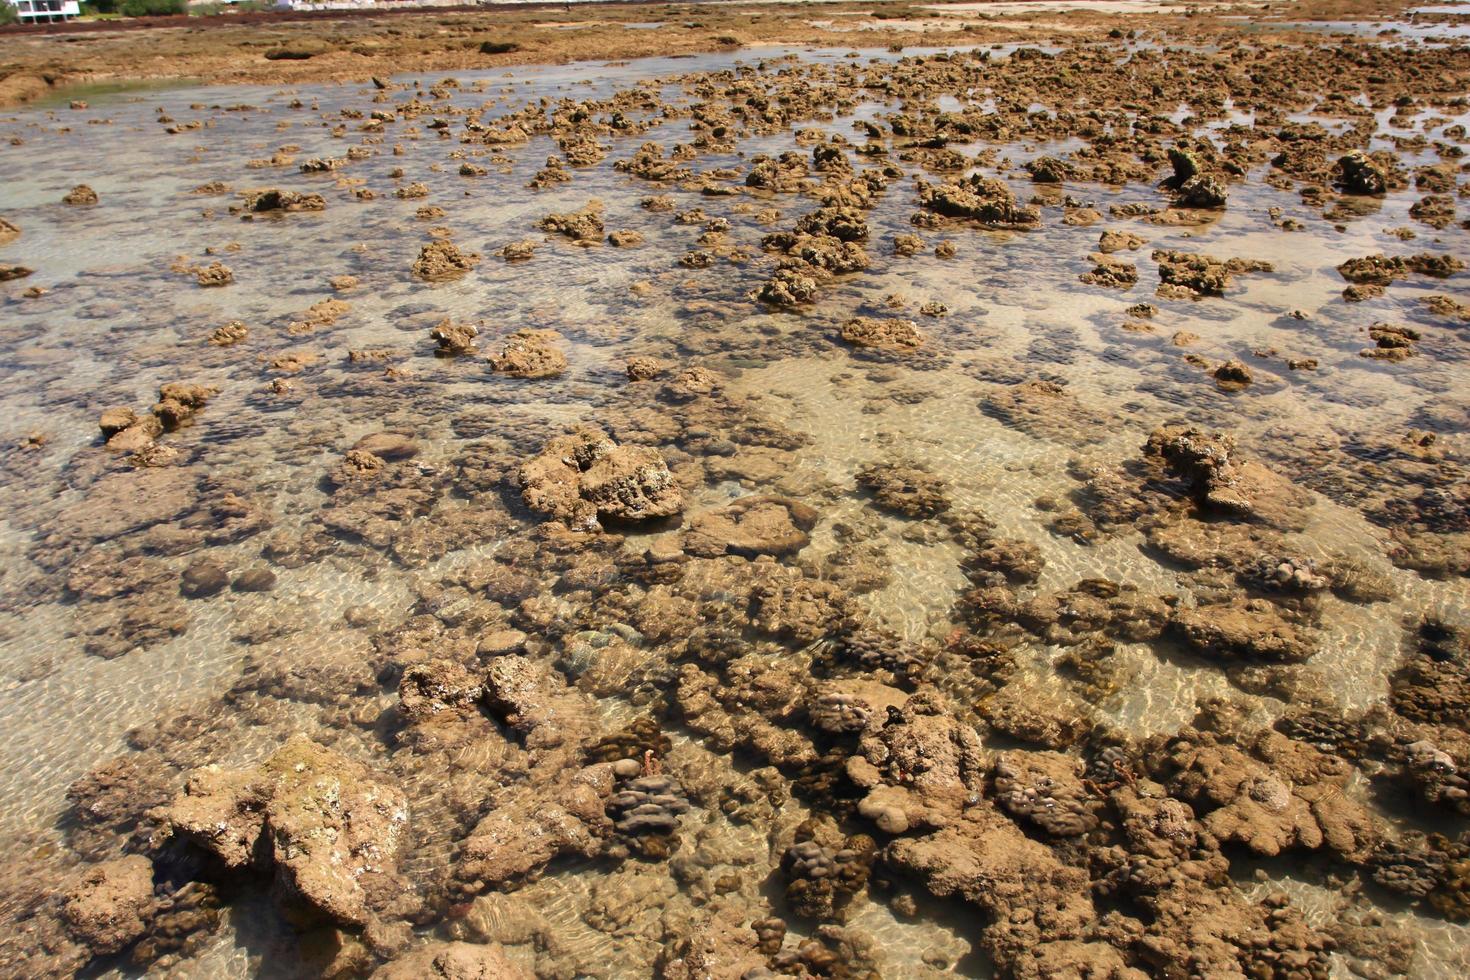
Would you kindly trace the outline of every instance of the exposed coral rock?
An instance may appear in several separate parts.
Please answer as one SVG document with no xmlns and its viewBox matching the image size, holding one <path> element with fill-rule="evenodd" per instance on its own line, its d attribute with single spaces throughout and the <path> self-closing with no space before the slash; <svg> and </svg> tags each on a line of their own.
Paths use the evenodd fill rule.
<svg viewBox="0 0 1470 980">
<path fill-rule="evenodd" d="M 488 356 L 493 369 L 497 373 L 511 377 L 533 379 L 554 377 L 563 373 L 567 367 L 567 358 L 558 345 L 562 337 L 553 330 L 533 330 L 527 329 L 515 332 L 503 340 Z"/>
<path fill-rule="evenodd" d="M 532 510 L 580 527 L 596 527 L 601 520 L 641 521 L 677 515 L 684 508 L 684 496 L 660 454 L 650 447 L 619 445 L 596 428 L 584 427 L 550 441 L 538 457 L 520 467 L 519 478 L 525 502 Z"/>
<path fill-rule="evenodd" d="M 69 205 L 88 205 L 97 204 L 99 200 L 98 194 L 89 186 L 85 184 L 79 184 L 74 187 L 62 198 L 62 202 Z"/>
<path fill-rule="evenodd" d="M 1158 264 L 1161 283 L 1160 295 L 1169 295 L 1169 287 L 1182 291 L 1184 296 L 1222 296 L 1233 281 L 1233 276 L 1251 272 L 1269 272 L 1274 269 L 1270 263 L 1257 260 L 1232 259 L 1222 260 L 1206 255 L 1168 250 L 1155 250 L 1151 256 Z"/>
<path fill-rule="evenodd" d="M 909 319 L 857 317 L 846 322 L 841 329 L 841 336 L 843 340 L 859 348 L 869 348 L 900 354 L 912 352 L 922 346 L 924 339 L 915 322 Z"/>
<path fill-rule="evenodd" d="M 167 807 L 164 816 L 175 835 L 204 849 L 232 870 L 271 870 L 278 895 L 288 909 L 299 903 L 330 920 L 347 925 L 363 926 L 372 914 L 364 882 L 378 876 L 392 879 L 408 822 L 408 805 L 401 791 L 378 780 L 364 767 L 298 734 L 255 770 L 225 771 L 211 766 L 193 773 L 182 794 Z"/>
<path fill-rule="evenodd" d="M 780 269 L 760 288 L 758 299 L 779 306 L 793 306 L 810 302 L 815 298 L 818 286 L 815 278 L 801 273 L 794 269 Z"/>
<path fill-rule="evenodd" d="M 658 359 L 647 356 L 636 356 L 628 359 L 625 368 L 626 374 L 631 381 L 643 381 L 652 380 L 660 376 L 665 371 L 665 365 Z"/>
<path fill-rule="evenodd" d="M 1095 263 L 1092 270 L 1079 276 L 1080 281 L 1093 285 L 1097 285 L 1111 288 L 1128 289 L 1137 283 L 1139 278 L 1136 266 L 1131 262 L 1113 258 L 1103 252 L 1089 254 L 1089 260 Z"/>
<path fill-rule="evenodd" d="M 159 388 L 159 401 L 153 406 L 152 411 L 162 424 L 165 430 L 172 431 L 193 417 L 219 390 L 218 388 L 186 383 L 169 383 Z"/>
<path fill-rule="evenodd" d="M 1228 435 L 1212 436 L 1198 430 L 1160 429 L 1151 434 L 1144 451 L 1147 455 L 1161 460 L 1185 482 L 1196 501 L 1209 510 L 1279 526 L 1289 526 L 1295 522 L 1293 512 L 1305 506 L 1307 498 L 1286 481 L 1260 464 L 1237 453 L 1234 438 Z"/>
<path fill-rule="evenodd" d="M 464 252 L 450 241 L 439 239 L 423 246 L 412 266 L 412 272 L 418 278 L 428 282 L 445 282 L 463 277 L 477 265 L 480 259 L 479 254 Z"/>
<path fill-rule="evenodd" d="M 1387 178 L 1383 170 L 1365 153 L 1359 150 L 1354 150 L 1337 160 L 1338 184 L 1345 193 L 1358 195 L 1381 196 L 1385 194 L 1388 188 Z"/>
<path fill-rule="evenodd" d="M 432 329 L 430 336 L 436 343 L 439 353 L 452 356 L 474 353 L 475 348 L 475 340 L 479 332 L 477 327 L 468 323 L 458 323 L 446 318 Z"/>
<path fill-rule="evenodd" d="M 1353 284 L 1371 286 L 1384 286 L 1415 273 L 1438 278 L 1446 278 L 1464 269 L 1463 261 L 1451 255 L 1423 253 L 1409 256 L 1398 256 L 1388 257 L 1380 253 L 1348 260 L 1338 265 L 1337 270 L 1344 279 Z"/>
<path fill-rule="evenodd" d="M 231 268 L 218 261 L 214 261 L 207 266 L 198 267 L 191 270 L 198 285 L 204 288 L 213 288 L 225 286 L 234 282 L 234 275 Z"/>
<path fill-rule="evenodd" d="M 1040 225 L 1040 213 L 1034 206 L 1018 204 L 1008 186 L 998 179 L 985 177 L 977 173 L 957 181 L 940 185 L 932 185 L 920 179 L 918 183 L 919 201 L 925 209 L 944 216 L 972 219 L 988 227 L 1026 229 Z"/>
<path fill-rule="evenodd" d="M 321 211 L 325 209 L 325 200 L 320 194 L 285 191 L 275 188 L 245 193 L 243 206 L 244 210 L 251 213 L 277 212 L 288 213 Z"/>
<path fill-rule="evenodd" d="M 604 231 L 601 202 L 591 200 L 581 211 L 566 213 L 551 213 L 540 220 L 539 227 L 544 231 L 561 234 L 576 241 L 594 242 L 601 239 Z"/>
</svg>

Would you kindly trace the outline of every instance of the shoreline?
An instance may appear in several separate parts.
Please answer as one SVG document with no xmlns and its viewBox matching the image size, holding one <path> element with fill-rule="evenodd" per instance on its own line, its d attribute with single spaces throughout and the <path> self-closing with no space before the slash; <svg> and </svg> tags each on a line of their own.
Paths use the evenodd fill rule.
<svg viewBox="0 0 1470 980">
<path fill-rule="evenodd" d="M 588 0 L 566 19 L 546 15 L 571 10 L 566 4 L 540 2 L 469 7 L 366 11 L 310 11 L 232 15 L 226 18 L 164 18 L 0 28 L 6 51 L 0 63 L 0 109 L 58 96 L 68 87 L 93 83 L 187 79 L 203 84 L 273 84 L 365 80 L 379 74 L 504 69 L 527 65 L 629 60 L 660 55 L 690 55 L 770 45 L 836 47 L 944 46 L 997 43 L 1023 35 L 1030 44 L 1076 40 L 1080 32 L 1104 33 L 1121 18 L 1110 6 L 1097 10 L 1057 9 L 1037 0 L 1034 13 L 1019 13 L 1008 3 L 1003 14 L 990 15 L 970 4 L 861 4 L 843 0 L 822 4 L 817 18 L 808 6 L 783 3 L 662 5 L 655 0 Z M 1256 26 L 1278 17 L 1293 20 L 1408 16 L 1409 5 L 1393 0 L 1310 0 L 1269 5 L 1269 10 L 1230 4 L 1204 8 L 1197 15 L 1149 10 L 1125 15 L 1129 30 L 1163 29 L 1174 36 L 1234 33 L 1240 26 L 1219 16 L 1250 9 Z M 651 10 L 659 11 L 661 27 L 647 30 Z M 138 48 L 147 45 L 151 55 L 140 64 Z"/>
</svg>

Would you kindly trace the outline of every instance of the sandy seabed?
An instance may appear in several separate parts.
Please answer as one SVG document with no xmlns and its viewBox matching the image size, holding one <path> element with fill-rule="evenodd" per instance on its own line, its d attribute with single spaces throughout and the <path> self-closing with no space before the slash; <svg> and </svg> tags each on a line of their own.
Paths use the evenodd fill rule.
<svg viewBox="0 0 1470 980">
<path fill-rule="evenodd" d="M 1459 10 L 1366 5 L 1170 6 L 820 6 L 598 7 L 553 20 L 542 10 L 7 38 L 0 92 L 35 102 L 0 113 L 0 466 L 0 787 L 0 972 L 7 976 L 352 977 L 1461 977 L 1470 971 L 1470 396 L 1465 195 L 1470 58 Z"/>
</svg>

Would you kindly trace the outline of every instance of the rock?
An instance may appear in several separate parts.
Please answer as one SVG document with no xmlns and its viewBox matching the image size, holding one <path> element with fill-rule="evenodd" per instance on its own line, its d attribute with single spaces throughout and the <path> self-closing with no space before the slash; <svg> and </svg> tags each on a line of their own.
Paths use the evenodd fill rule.
<svg viewBox="0 0 1470 980">
<path fill-rule="evenodd" d="M 529 260 L 533 256 L 538 244 L 534 239 L 522 239 L 508 244 L 502 247 L 499 253 L 506 262 L 517 262 Z"/>
<path fill-rule="evenodd" d="M 813 301 L 817 292 L 817 282 L 813 277 L 801 273 L 794 269 L 784 268 L 778 270 L 759 290 L 758 297 L 761 301 L 779 306 L 795 306 Z"/>
<path fill-rule="evenodd" d="M 630 836 L 639 836 L 647 834 L 670 835 L 677 829 L 679 815 L 688 812 L 690 806 L 679 783 L 668 775 L 654 774 L 641 776 L 622 782 L 607 803 L 608 814 L 618 832 Z"/>
<path fill-rule="evenodd" d="M 320 194 L 278 190 L 276 187 L 244 194 L 244 208 L 247 212 L 254 213 L 278 212 L 285 213 L 325 211 L 325 200 Z"/>
<path fill-rule="evenodd" d="M 713 372 L 701 366 L 695 366 L 682 371 L 662 387 L 659 394 L 662 400 L 678 404 L 684 404 L 719 394 L 722 388 L 719 377 Z"/>
<path fill-rule="evenodd" d="M 1387 192 L 1388 186 L 1386 174 L 1367 154 L 1360 150 L 1355 150 L 1338 159 L 1335 169 L 1337 175 L 1336 182 L 1343 192 L 1349 194 L 1371 196 L 1382 196 Z"/>
<path fill-rule="evenodd" d="M 919 179 L 918 190 L 921 206 L 939 215 L 971 219 L 989 227 L 1009 229 L 1027 229 L 1039 226 L 1041 219 L 1040 213 L 1034 206 L 1018 204 L 1008 187 L 1003 181 L 976 173 L 954 182 L 936 186 Z"/>
<path fill-rule="evenodd" d="M 640 521 L 672 516 L 684 508 L 684 495 L 658 451 L 649 447 L 619 445 L 597 428 L 583 426 L 573 432 L 550 440 L 539 456 L 520 467 L 519 476 L 524 501 L 532 510 L 581 528 L 596 528 L 602 520 Z"/>
<path fill-rule="evenodd" d="M 1066 162 L 1055 157 L 1043 155 L 1027 162 L 1024 168 L 1029 172 L 1033 182 L 1053 184 L 1060 183 L 1073 178 L 1075 174 L 1073 168 Z"/>
<path fill-rule="evenodd" d="M 1124 250 L 1136 250 L 1146 244 L 1147 240 L 1133 233 L 1109 230 L 1101 233 L 1098 246 L 1098 251 L 1104 254 L 1109 254 Z"/>
<path fill-rule="evenodd" d="M 1224 185 L 1214 175 L 1200 174 L 1189 179 L 1177 188 L 1175 201 L 1180 207 L 1202 209 L 1219 209 L 1226 206 L 1228 195 Z"/>
<path fill-rule="evenodd" d="M 1058 837 L 1081 837 L 1096 827 L 1099 821 L 1088 803 L 1090 795 L 1081 779 L 1081 761 L 1055 752 L 1005 752 L 998 757 L 993 772 L 993 784 L 998 803 L 1015 818 L 1031 822 L 1049 834 Z"/>
<path fill-rule="evenodd" d="M 601 201 L 589 201 L 580 211 L 567 213 L 551 213 L 540 220 L 539 227 L 544 231 L 561 234 L 576 241 L 587 241 L 594 242 L 601 239 L 604 231 Z"/>
<path fill-rule="evenodd" d="M 432 659 L 408 666 L 399 682 L 399 695 L 402 714 L 412 723 L 421 723 L 445 712 L 466 714 L 474 712 L 485 691 L 484 681 L 456 663 L 441 659 Z"/>
<path fill-rule="evenodd" d="M 859 487 L 871 494 L 879 507 L 912 518 L 933 517 L 949 509 L 948 488 L 944 481 L 934 476 L 920 465 L 908 463 L 870 465 L 857 472 L 856 480 Z"/>
<path fill-rule="evenodd" d="M 392 961 L 377 968 L 370 976 L 370 980 L 533 980 L 534 975 L 511 961 L 499 943 L 484 945 L 458 941 L 450 942 L 434 941 L 416 948 Z"/>
<path fill-rule="evenodd" d="M 202 266 L 192 270 L 197 284 L 202 288 L 219 288 L 230 284 L 234 282 L 233 270 L 219 261 L 215 261 L 206 266 Z"/>
<path fill-rule="evenodd" d="M 647 356 L 636 356 L 628 359 L 625 369 L 628 378 L 633 381 L 643 381 L 655 379 L 665 371 L 664 363 L 655 358 Z"/>
<path fill-rule="evenodd" d="M 567 367 L 567 358 L 558 345 L 562 338 L 557 332 L 549 330 L 522 329 L 505 338 L 489 356 L 492 369 L 497 373 L 516 378 L 535 379 L 554 377 L 564 373 Z"/>
<path fill-rule="evenodd" d="M 152 411 L 166 431 L 172 431 L 193 417 L 220 390 L 214 387 L 185 383 L 170 383 L 159 387 L 159 401 L 153 406 Z"/>
<path fill-rule="evenodd" d="M 18 280 L 28 277 L 33 274 L 34 270 L 21 265 L 0 263 L 0 282 L 6 282 Z"/>
<path fill-rule="evenodd" d="M 461 278 L 474 268 L 481 259 L 477 253 L 464 252 L 451 242 L 440 239 L 423 246 L 412 266 L 412 271 L 415 276 L 427 282 L 444 282 Z"/>
<path fill-rule="evenodd" d="M 254 770 L 225 771 L 213 766 L 194 771 L 182 792 L 162 813 L 174 834 L 216 856 L 228 870 L 263 870 L 272 873 L 277 897 L 289 912 L 300 906 L 343 926 L 364 926 L 372 914 L 365 885 L 372 881 L 392 882 L 408 819 L 407 800 L 399 790 L 379 780 L 364 766 L 319 745 L 298 734 Z"/>
<path fill-rule="evenodd" d="M 84 184 L 79 184 L 72 188 L 62 199 L 62 203 L 70 205 L 90 205 L 97 204 L 99 200 L 98 194 L 90 187 Z"/>
<path fill-rule="evenodd" d="M 500 795 L 495 806 L 461 844 L 457 877 L 475 893 L 495 884 L 512 883 L 539 869 L 562 854 L 574 854 L 589 858 L 601 851 L 605 839 L 614 829 L 603 811 L 614 784 L 610 764 L 601 764 L 576 771 L 553 788 L 543 791 L 522 787 Z"/>
<path fill-rule="evenodd" d="M 473 353 L 475 349 L 474 341 L 479 332 L 477 327 L 468 323 L 456 323 L 447 318 L 433 328 L 430 335 L 437 345 L 437 353 L 453 356 Z"/>
<path fill-rule="evenodd" d="M 8 220 L 0 217 L 0 245 L 7 244 L 16 240 L 20 237 L 21 233 L 20 227 Z"/>
<path fill-rule="evenodd" d="M 248 328 L 244 322 L 237 320 L 233 320 L 213 330 L 210 336 L 210 342 L 216 346 L 229 347 L 244 341 L 248 336 Z"/>
<path fill-rule="evenodd" d="M 177 519 L 196 505 L 195 477 L 183 468 L 151 468 L 127 472 L 114 472 L 103 477 L 91 486 L 83 499 L 66 507 L 56 518 L 55 526 L 73 538 L 102 541 L 113 539 L 148 526 Z"/>
<path fill-rule="evenodd" d="M 843 340 L 857 347 L 875 349 L 899 354 L 912 352 L 924 343 L 916 322 L 906 319 L 888 318 L 856 317 L 847 321 L 841 329 L 841 336 Z"/>
<path fill-rule="evenodd" d="M 1272 264 L 1260 261 L 1237 259 L 1220 260 L 1203 254 L 1156 249 L 1151 256 L 1158 264 L 1161 283 L 1160 295 L 1168 296 L 1172 293 L 1165 287 L 1174 287 L 1186 297 L 1207 296 L 1220 296 L 1233 283 L 1233 275 L 1250 272 L 1273 271 Z"/>
<path fill-rule="evenodd" d="M 351 447 L 351 451 L 368 453 L 382 460 L 395 461 L 412 458 L 420 451 L 417 442 L 408 434 L 399 432 L 383 431 L 363 436 Z"/>
<path fill-rule="evenodd" d="M 694 556 L 711 558 L 729 554 L 750 558 L 762 555 L 784 556 L 797 553 L 809 542 L 809 532 L 815 525 L 819 516 L 816 510 L 795 500 L 776 496 L 749 496 L 737 500 L 717 510 L 703 512 L 694 516 L 682 540 L 683 551 Z"/>
<path fill-rule="evenodd" d="M 1241 659 L 1283 663 L 1302 663 L 1312 656 L 1316 648 L 1312 635 L 1283 616 L 1281 608 L 1267 600 L 1250 599 L 1226 604 L 1215 604 L 1179 611 L 1172 620 L 1173 631 L 1201 656 L 1228 663 Z"/>
<path fill-rule="evenodd" d="M 1248 386 L 1253 382 L 1253 377 L 1249 368 L 1242 362 L 1236 359 L 1231 359 L 1218 366 L 1213 372 L 1213 376 L 1220 387 L 1229 390 L 1238 390 Z"/>
<path fill-rule="evenodd" d="M 183 573 L 181 587 L 183 594 L 191 598 L 204 598 L 220 593 L 229 583 L 228 573 L 217 564 L 208 560 L 200 560 L 190 565 Z"/>
<path fill-rule="evenodd" d="M 270 591 L 274 589 L 277 579 L 275 573 L 267 567 L 257 566 L 246 570 L 238 575 L 232 583 L 232 589 L 237 592 L 253 593 Z"/>
<path fill-rule="evenodd" d="M 138 855 L 130 855 L 85 869 L 80 879 L 63 893 L 62 916 L 70 932 L 96 956 L 105 956 L 119 952 L 133 943 L 145 933 L 157 907 L 154 895 L 153 868 L 148 858 Z"/>
</svg>

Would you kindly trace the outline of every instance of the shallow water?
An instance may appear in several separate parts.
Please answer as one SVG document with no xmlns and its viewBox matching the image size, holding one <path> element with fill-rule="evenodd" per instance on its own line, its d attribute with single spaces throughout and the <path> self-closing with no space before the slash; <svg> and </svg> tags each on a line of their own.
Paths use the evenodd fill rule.
<svg viewBox="0 0 1470 980">
<path fill-rule="evenodd" d="M 1158 203 L 1150 185 L 1036 187 L 1010 174 L 1016 194 L 1051 204 L 1037 232 L 925 231 L 927 251 L 905 260 L 889 246 L 916 207 L 909 181 L 896 181 L 868 216 L 873 266 L 833 283 L 802 313 L 765 310 L 748 297 L 769 275 L 768 263 L 685 270 L 672 259 L 694 246 L 700 230 L 647 212 L 637 203 L 655 192 L 732 224 L 729 240 L 756 255 L 766 227 L 735 206 L 752 198 L 703 196 L 613 171 L 645 139 L 669 144 L 688 137 L 679 120 L 611 141 L 609 159 L 546 191 L 525 187 L 556 144 L 539 136 L 476 179 L 457 175 L 457 148 L 425 128 L 432 114 L 366 142 L 341 108 L 371 109 L 372 88 L 351 86 L 92 92 L 86 110 L 28 109 L 0 118 L 0 214 L 24 229 L 0 256 L 37 270 L 7 287 L 0 363 L 7 447 L 41 433 L 40 450 L 9 450 L 0 525 L 0 833 L 35 852 L 62 841 L 67 787 L 125 749 L 133 728 L 213 698 L 235 683 L 248 658 L 277 665 L 349 663 L 366 655 L 364 631 L 343 625 L 347 610 L 365 607 L 378 624 L 399 622 L 420 607 L 422 588 L 501 547 L 479 539 L 419 563 L 358 547 L 286 568 L 271 593 L 227 591 L 187 603 L 187 631 L 109 661 L 83 651 L 95 609 L 55 593 L 55 568 L 108 546 L 108 532 L 79 550 L 39 548 L 115 464 L 98 448 L 97 415 L 110 406 L 146 408 L 162 383 L 194 381 L 220 388 L 194 423 L 165 440 L 182 448 L 182 464 L 244 494 L 271 514 L 275 531 L 311 528 L 327 497 L 322 476 L 359 437 L 384 429 L 410 430 L 424 467 L 448 468 L 468 444 L 546 432 L 622 407 L 622 362 L 649 352 L 719 374 L 731 397 L 744 397 L 766 421 L 806 437 L 806 445 L 770 470 L 712 479 L 692 492 L 691 514 L 753 491 L 807 499 L 822 512 L 801 560 L 821 569 L 846 540 L 882 554 L 888 581 L 859 598 L 867 614 L 913 640 L 940 640 L 956 627 L 955 597 L 969 587 L 953 541 L 878 510 L 853 490 L 856 471 L 879 460 L 914 460 L 947 483 L 954 511 L 982 511 L 1001 534 L 1040 548 L 1046 564 L 1035 588 L 1062 591 L 1085 577 L 1133 584 L 1150 595 L 1193 589 L 1189 576 L 1154 559 L 1133 531 L 1090 546 L 1048 531 L 1036 500 L 1076 489 L 1076 464 L 1117 465 L 1136 456 L 1148 433 L 1162 423 L 1233 429 L 1243 448 L 1402 430 L 1470 384 L 1462 333 L 1426 321 L 1422 299 L 1464 287 L 1422 277 L 1350 306 L 1340 300 L 1339 262 L 1376 251 L 1465 253 L 1464 229 L 1415 226 L 1407 211 L 1419 195 L 1404 190 L 1337 230 L 1297 196 L 1262 184 L 1265 167 L 1231 188 L 1230 208 L 1196 228 L 1106 218 L 1088 228 L 1060 222 L 1063 195 L 1106 213 L 1113 204 Z M 1431 581 L 1392 566 L 1384 556 L 1384 532 L 1346 501 L 1315 494 L 1308 525 L 1290 538 L 1303 554 L 1356 556 L 1393 583 L 1393 600 L 1371 607 L 1325 598 L 1320 652 L 1303 669 L 1347 709 L 1382 700 L 1407 622 L 1431 608 L 1450 620 L 1470 615 L 1464 580 Z M 583 976 L 642 976 L 661 948 L 656 921 L 681 888 L 660 863 L 558 867 L 517 894 L 538 911 Z M 1266 722 L 1288 707 L 1279 698 L 1241 695 L 1216 665 L 1161 644 L 1120 643 L 1097 719 L 1138 734 L 1169 733 L 1192 720 L 1203 699 L 1246 696 Z M 985 975 L 967 916 L 952 904 L 929 902 L 915 919 L 898 916 L 881 900 L 861 900 L 848 924 L 874 939 L 876 962 L 885 976 Z M 647 79 L 732 66 L 744 55 L 465 74 L 448 103 L 605 97 Z M 481 325 L 483 346 L 517 327 L 555 328 L 566 339 L 568 374 L 533 383 L 493 377 L 481 360 L 436 358 L 428 329 L 446 317 Z M 288 976 L 301 969 L 267 902 L 236 905 L 227 925 L 177 976 Z M 1154 299 L 1149 247 L 1267 260 L 1275 271 L 1241 276 L 1225 296 L 1198 301 Z M 506 264 L 493 254 L 544 215 L 601 199 L 607 229 L 638 229 L 642 248 L 580 247 L 548 239 L 528 263 Z M 899 309 L 919 322 L 937 356 L 911 364 L 859 358 L 831 339 L 847 316 Z M 981 410 L 1022 377 L 1065 383 L 1087 418 L 1033 427 Z M 1142 281 L 1126 293 L 1077 282 L 1101 227 L 1135 230 L 1150 241 L 1137 259 Z M 1414 976 L 1464 976 L 1470 931 L 1408 909 L 1393 913 L 1420 947 Z M 736 823 L 699 805 L 686 820 L 722 851 L 714 870 L 774 863 L 768 827 Z M 196 185 L 222 179 L 236 191 L 272 186 L 324 194 L 323 212 L 240 220 L 226 212 L 232 197 L 190 195 Z M 267 756 L 286 730 L 325 731 L 313 707 L 292 701 L 280 716 L 243 725 L 211 760 L 228 768 Z M 407 275 L 429 227 L 484 256 L 477 270 L 457 282 L 430 286 Z M 1397 364 L 1361 358 L 1365 327 L 1380 320 L 1424 326 L 1424 355 Z M 1168 338 L 1187 331 L 1200 338 L 1187 350 L 1212 362 L 1239 357 L 1257 382 L 1239 393 L 1218 388 Z M 373 151 L 334 175 L 244 166 L 297 145 L 295 160 L 341 155 L 355 144 Z M 360 284 L 339 296 L 352 307 L 333 325 L 292 329 L 309 306 L 334 295 L 326 279 L 345 273 Z M 742 166 L 757 152 L 780 153 L 788 134 L 743 140 L 734 153 L 704 153 L 695 170 Z M 734 765 L 683 731 L 668 756 L 672 772 Z M 1023 683 L 1064 688 L 1048 645 L 1019 653 Z M 228 264 L 236 281 L 222 290 L 169 269 L 176 256 Z M 258 536 L 207 547 L 209 558 L 236 569 L 263 563 Z M 1322 912 L 1321 886 L 1266 866 L 1269 882 Z M 448 857 L 450 841 L 421 840 L 407 864 L 427 876 Z M 879 103 L 861 102 L 843 115 L 811 125 L 848 135 Z M 1128 306 L 1150 300 L 1161 309 L 1150 333 L 1123 328 Z M 310 350 L 319 360 L 297 375 L 269 367 L 272 357 Z M 1075 147 L 1064 143 L 1003 146 L 1012 163 Z M 57 202 L 84 180 L 101 195 L 97 207 L 69 208 Z M 247 341 L 213 348 L 210 332 L 240 319 Z M 611 729 L 638 710 L 616 696 L 599 705 Z M 617 927 L 588 925 L 597 902 L 620 906 Z M 156 116 L 204 126 L 165 136 Z M 423 181 L 427 198 L 396 200 L 406 181 Z M 803 61 L 844 63 L 843 52 L 802 53 Z M 1286 358 L 1316 358 L 1315 372 L 1288 371 Z M 697 99 L 675 82 L 661 87 L 665 100 Z M 361 750 L 376 736 L 360 731 L 337 746 Z M 800 822 L 799 802 L 778 813 L 784 827 Z M 932 255 L 941 238 L 958 244 L 951 260 Z M 948 306 L 943 317 L 918 316 L 929 300 Z M 1387 233 L 1411 225 L 1418 241 L 1402 243 Z M 1463 413 L 1441 435 L 1464 439 Z M 415 212 L 436 204 L 448 213 L 422 221 Z M 1306 222 L 1284 233 L 1269 215 Z"/>
</svg>

